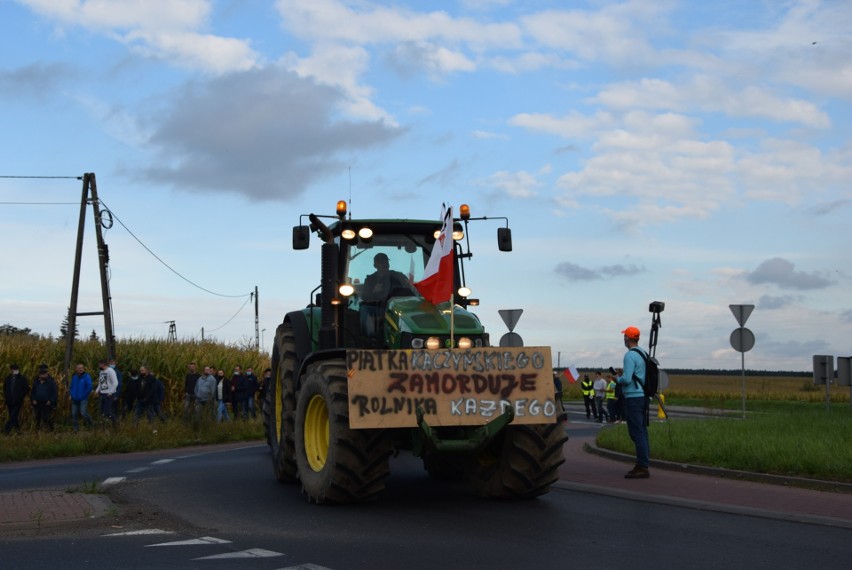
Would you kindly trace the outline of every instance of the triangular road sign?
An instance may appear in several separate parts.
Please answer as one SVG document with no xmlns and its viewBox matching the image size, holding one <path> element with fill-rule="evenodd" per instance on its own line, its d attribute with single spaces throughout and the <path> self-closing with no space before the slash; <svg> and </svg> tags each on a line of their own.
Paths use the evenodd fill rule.
<svg viewBox="0 0 852 570">
<path fill-rule="evenodd" d="M 748 304 L 737 305 L 731 304 L 729 306 L 732 312 L 740 327 L 743 327 L 751 314 L 755 307 L 754 305 Z"/>
<path fill-rule="evenodd" d="M 498 312 L 511 333 L 514 329 L 520 317 L 523 312 L 523 309 L 512 309 L 510 310 L 498 310 Z"/>
</svg>

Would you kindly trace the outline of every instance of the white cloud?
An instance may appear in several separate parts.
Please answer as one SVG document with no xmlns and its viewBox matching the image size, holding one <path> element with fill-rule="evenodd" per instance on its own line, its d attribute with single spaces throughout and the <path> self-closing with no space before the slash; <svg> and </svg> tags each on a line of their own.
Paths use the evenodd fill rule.
<svg viewBox="0 0 852 570">
<path fill-rule="evenodd" d="M 535 175 L 524 171 L 514 172 L 500 171 L 494 173 L 482 182 L 481 185 L 487 188 L 495 188 L 501 193 L 513 198 L 531 198 L 537 195 L 536 189 L 540 187 L 542 183 L 538 181 Z"/>
<path fill-rule="evenodd" d="M 65 24 L 82 26 L 91 29 L 106 31 L 117 29 L 127 30 L 142 29 L 168 31 L 194 29 L 207 23 L 211 10 L 210 0 L 17 0 L 36 12 Z"/>
<path fill-rule="evenodd" d="M 245 40 L 198 33 L 208 22 L 212 5 L 206 0 L 19 0 L 33 10 L 65 26 L 78 26 L 106 35 L 127 44 L 136 54 L 215 74 L 246 70 L 258 65 L 258 56 Z"/>
<path fill-rule="evenodd" d="M 779 96 L 767 89 L 753 85 L 735 89 L 719 78 L 699 75 L 686 82 L 677 84 L 664 80 L 652 78 L 614 84 L 603 89 L 591 100 L 612 109 L 622 110 L 643 109 L 654 110 L 718 112 L 734 117 L 763 117 L 779 122 L 793 122 L 816 128 L 828 128 L 831 124 L 828 115 L 813 103 L 800 99 Z"/>
<path fill-rule="evenodd" d="M 359 9 L 352 8 L 337 0 L 315 0 L 311 2 L 296 0 L 278 0 L 276 6 L 282 18 L 284 26 L 294 35 L 315 42 L 343 42 L 360 45 L 384 43 L 428 42 L 447 42 L 467 45 L 476 50 L 492 47 L 518 47 L 522 45 L 519 27 L 512 23 L 483 23 L 467 18 L 455 18 L 442 11 L 423 13 L 405 9 L 380 6 L 366 2 L 358 4 Z"/>
<path fill-rule="evenodd" d="M 505 134 L 479 130 L 475 130 L 471 135 L 475 138 L 485 140 L 491 139 L 492 140 L 509 140 L 509 137 Z"/>
<path fill-rule="evenodd" d="M 513 126 L 524 128 L 528 130 L 556 135 L 565 138 L 587 138 L 602 129 L 616 124 L 613 116 L 605 112 L 598 112 L 592 117 L 572 110 L 564 116 L 560 117 L 539 113 L 520 113 L 509 119 L 508 123 Z"/>
<path fill-rule="evenodd" d="M 800 204 L 806 197 L 810 199 L 837 196 L 848 196 L 850 179 L 852 181 L 852 166 L 849 161 L 852 156 L 850 150 L 825 153 L 817 147 L 791 140 L 768 139 L 764 141 L 758 150 L 744 155 L 738 162 L 738 174 L 743 184 L 747 198 L 776 201 L 792 205 Z"/>
<path fill-rule="evenodd" d="M 563 10 L 544 11 L 520 18 L 524 30 L 542 45 L 566 51 L 588 61 L 602 60 L 616 65 L 653 62 L 654 50 L 646 38 L 646 33 L 652 30 L 665 8 L 664 3 L 634 2 L 625 2 L 602 7 L 599 11 Z"/>
<path fill-rule="evenodd" d="M 373 89 L 361 84 L 359 78 L 369 68 L 370 55 L 364 48 L 326 44 L 316 46 L 311 56 L 300 58 L 291 52 L 281 59 L 281 64 L 304 78 L 310 78 L 321 84 L 338 88 L 347 97 L 341 104 L 343 110 L 353 117 L 368 120 L 381 120 L 391 125 L 396 125 L 396 121 L 384 110 L 375 105 L 372 101 Z"/>
</svg>

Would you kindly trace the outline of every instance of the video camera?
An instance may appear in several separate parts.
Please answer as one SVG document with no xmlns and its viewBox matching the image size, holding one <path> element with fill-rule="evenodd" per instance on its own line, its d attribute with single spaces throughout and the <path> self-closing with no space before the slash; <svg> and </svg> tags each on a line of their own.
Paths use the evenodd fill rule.
<svg viewBox="0 0 852 570">
<path fill-rule="evenodd" d="M 665 310 L 665 302 L 654 301 L 649 304 L 649 310 L 652 314 L 652 318 L 651 329 L 649 337 L 649 355 L 654 356 L 657 343 L 658 330 L 661 326 L 660 314 Z"/>
</svg>

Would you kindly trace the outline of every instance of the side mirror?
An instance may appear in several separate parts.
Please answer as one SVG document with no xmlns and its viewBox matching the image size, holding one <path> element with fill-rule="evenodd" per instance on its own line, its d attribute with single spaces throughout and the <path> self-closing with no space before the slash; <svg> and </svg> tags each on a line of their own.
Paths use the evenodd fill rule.
<svg viewBox="0 0 852 570">
<path fill-rule="evenodd" d="M 309 226 L 295 226 L 293 230 L 292 238 L 293 250 L 301 250 L 308 249 L 310 244 L 310 230 Z"/>
<path fill-rule="evenodd" d="M 497 233 L 498 243 L 498 247 L 500 251 L 505 251 L 507 252 L 512 251 L 512 243 L 511 232 L 510 228 L 507 227 L 503 228 L 498 228 Z"/>
</svg>

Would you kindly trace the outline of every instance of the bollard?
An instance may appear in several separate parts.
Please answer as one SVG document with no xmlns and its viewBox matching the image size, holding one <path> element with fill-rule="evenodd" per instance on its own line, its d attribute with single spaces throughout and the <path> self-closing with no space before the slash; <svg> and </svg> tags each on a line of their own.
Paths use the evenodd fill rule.
<svg viewBox="0 0 852 570">
<path fill-rule="evenodd" d="M 665 412 L 663 408 L 665 401 L 664 395 L 661 393 L 658 394 L 659 401 L 662 405 L 658 405 L 658 409 L 657 416 L 658 419 L 664 419 L 667 417 Z"/>
</svg>

